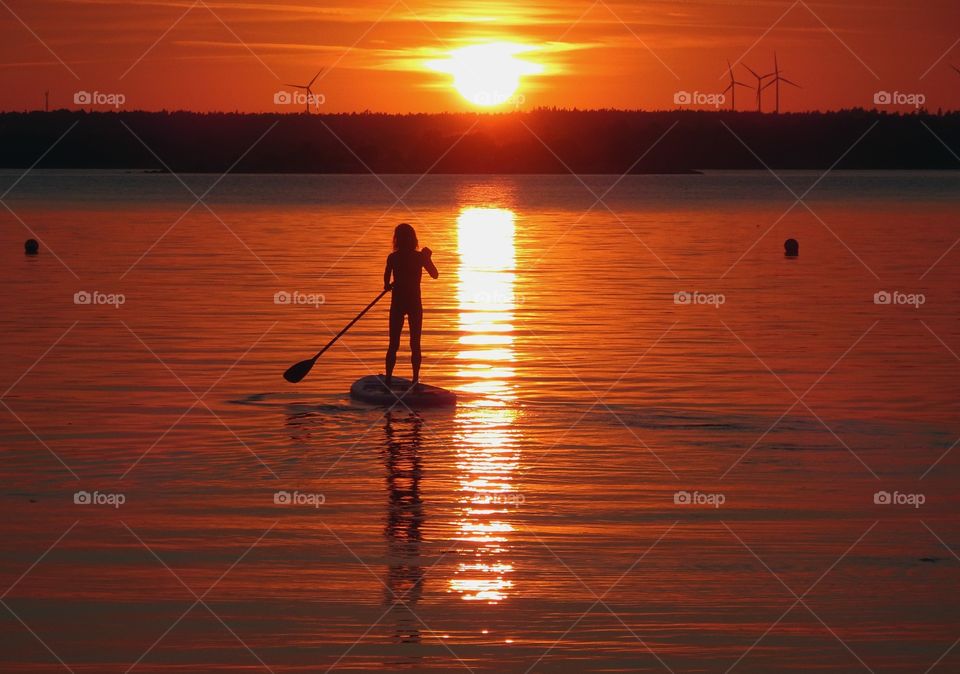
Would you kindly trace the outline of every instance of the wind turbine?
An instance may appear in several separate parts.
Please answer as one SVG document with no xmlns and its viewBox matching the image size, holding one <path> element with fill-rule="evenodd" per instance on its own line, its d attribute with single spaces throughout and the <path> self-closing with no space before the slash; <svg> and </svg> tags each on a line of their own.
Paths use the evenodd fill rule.
<svg viewBox="0 0 960 674">
<path fill-rule="evenodd" d="M 778 115 L 780 111 L 780 82 L 784 82 L 798 88 L 803 88 L 797 84 L 786 78 L 781 77 L 776 52 L 774 53 L 775 66 L 774 72 L 770 75 L 773 79 L 764 86 L 764 89 L 772 85 L 775 85 L 776 97 L 776 105 L 775 110 Z"/>
<path fill-rule="evenodd" d="M 769 74 L 760 75 L 751 68 L 745 64 L 742 65 L 756 78 L 757 82 L 756 90 L 757 94 L 756 100 L 757 104 L 757 111 L 762 113 L 762 91 L 765 87 L 763 85 L 763 80 L 773 75 Z"/>
<path fill-rule="evenodd" d="M 732 70 L 732 66 L 728 59 L 728 70 L 730 79 L 730 83 L 726 89 L 721 93 L 725 94 L 729 91 L 731 94 L 731 110 L 735 110 L 735 96 L 736 86 L 743 86 L 749 88 L 753 88 L 749 85 L 736 81 Z"/>
<path fill-rule="evenodd" d="M 324 70 L 322 67 L 321 69 L 309 83 L 305 85 L 293 84 L 285 84 L 288 86 L 303 90 L 307 93 L 306 102 L 306 113 L 309 114 L 310 110 L 310 104 L 311 100 L 314 100 L 318 109 L 319 109 L 319 104 L 314 97 L 311 87 Z"/>
</svg>

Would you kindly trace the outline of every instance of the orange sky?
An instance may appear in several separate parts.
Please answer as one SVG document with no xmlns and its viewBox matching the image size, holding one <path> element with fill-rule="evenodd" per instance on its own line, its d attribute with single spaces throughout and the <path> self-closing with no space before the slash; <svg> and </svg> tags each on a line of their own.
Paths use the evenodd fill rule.
<svg viewBox="0 0 960 674">
<path fill-rule="evenodd" d="M 782 110 L 872 107 L 875 91 L 924 94 L 928 108 L 960 108 L 960 77 L 949 65 L 960 66 L 960 4 L 955 0 L 841 0 L 791 3 L 771 0 L 698 0 L 663 2 L 612 0 L 563 0 L 448 2 L 405 0 L 334 0 L 320 3 L 303 0 L 5 0 L 0 5 L 0 79 L 0 110 L 41 109 L 44 89 L 51 90 L 51 107 L 73 107 L 76 90 L 124 94 L 126 109 L 289 111 L 273 101 L 283 82 L 308 81 L 322 65 L 330 69 L 314 88 L 325 98 L 322 111 L 428 112 L 475 109 L 450 87 L 449 76 L 426 69 L 423 63 L 459 47 L 487 41 L 511 41 L 535 47 L 523 57 L 544 66 L 542 74 L 525 77 L 521 86 L 522 106 L 599 107 L 671 109 L 676 91 L 715 93 L 727 85 L 720 77 L 728 58 L 768 72 L 776 49 L 784 75 L 804 86 L 783 91 Z M 752 91 L 738 91 L 737 108 L 752 107 Z M 751 83 L 749 73 L 739 67 L 738 79 Z"/>
</svg>

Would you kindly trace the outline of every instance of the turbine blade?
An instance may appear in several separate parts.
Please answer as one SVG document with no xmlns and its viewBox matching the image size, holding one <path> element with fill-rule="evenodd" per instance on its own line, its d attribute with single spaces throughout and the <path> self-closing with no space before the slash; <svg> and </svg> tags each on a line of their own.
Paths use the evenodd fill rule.
<svg viewBox="0 0 960 674">
<path fill-rule="evenodd" d="M 306 90 L 308 97 L 308 106 L 311 100 L 315 109 L 319 110 L 319 101 L 315 96 L 311 88 L 308 86 Z"/>
<path fill-rule="evenodd" d="M 951 64 L 951 68 L 959 74 L 960 74 L 960 68 Z"/>
<path fill-rule="evenodd" d="M 781 77 L 780 80 L 786 83 L 796 87 L 798 88 L 802 88 L 801 86 L 793 82 L 788 79 Z"/>
<path fill-rule="evenodd" d="M 309 83 L 307 86 L 312 86 L 319 76 L 324 72 L 324 68 L 321 68 L 315 76 Z"/>
<path fill-rule="evenodd" d="M 733 89 L 734 85 L 732 82 L 731 84 L 720 93 L 725 94 L 728 92 L 732 89 Z"/>
<path fill-rule="evenodd" d="M 743 64 L 746 69 L 755 77 L 760 78 L 761 76 L 757 74 L 754 70 L 747 65 Z"/>
</svg>

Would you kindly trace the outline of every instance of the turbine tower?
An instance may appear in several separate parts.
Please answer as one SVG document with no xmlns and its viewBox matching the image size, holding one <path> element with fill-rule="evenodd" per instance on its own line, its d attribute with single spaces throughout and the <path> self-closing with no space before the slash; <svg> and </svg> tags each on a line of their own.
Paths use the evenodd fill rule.
<svg viewBox="0 0 960 674">
<path fill-rule="evenodd" d="M 762 112 L 762 92 L 765 87 L 763 85 L 763 80 L 773 75 L 771 74 L 767 74 L 761 75 L 745 64 L 742 65 L 756 78 L 757 82 L 756 90 L 757 94 L 756 98 L 757 108 L 757 112 Z"/>
<path fill-rule="evenodd" d="M 735 111 L 735 96 L 736 86 L 742 86 L 748 88 L 752 88 L 750 85 L 736 81 L 733 73 L 731 64 L 728 59 L 728 70 L 730 81 L 728 87 L 721 93 L 725 94 L 729 91 L 731 95 L 731 110 Z"/>
<path fill-rule="evenodd" d="M 780 82 L 784 82 L 798 88 L 803 88 L 797 84 L 786 78 L 781 77 L 776 52 L 774 55 L 775 67 L 774 72 L 770 75 L 773 79 L 764 86 L 764 89 L 772 85 L 775 85 L 776 97 L 776 102 L 775 111 L 778 115 L 780 111 Z"/>
<path fill-rule="evenodd" d="M 285 84 L 288 86 L 303 90 L 307 93 L 306 102 L 306 113 L 310 114 L 310 104 L 311 100 L 314 100 L 317 108 L 319 109 L 319 104 L 315 99 L 311 88 L 314 83 L 323 72 L 323 67 L 308 84 L 304 85 L 294 84 Z"/>
</svg>

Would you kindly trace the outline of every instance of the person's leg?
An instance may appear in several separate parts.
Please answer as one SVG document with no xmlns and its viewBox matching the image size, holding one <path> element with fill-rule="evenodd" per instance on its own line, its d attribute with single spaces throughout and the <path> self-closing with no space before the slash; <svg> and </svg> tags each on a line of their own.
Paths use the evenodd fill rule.
<svg viewBox="0 0 960 674">
<path fill-rule="evenodd" d="M 421 339 L 423 315 L 422 311 L 422 307 L 414 307 L 409 313 L 410 346 L 411 352 L 411 360 L 413 372 L 413 381 L 416 385 L 419 381 L 419 373 L 422 360 L 421 347 Z"/>
<path fill-rule="evenodd" d="M 385 382 L 388 387 L 391 385 L 393 372 L 396 362 L 404 319 L 404 313 L 401 307 L 395 304 L 391 304 L 389 319 L 389 344 L 385 362 L 386 372 Z"/>
</svg>

